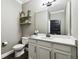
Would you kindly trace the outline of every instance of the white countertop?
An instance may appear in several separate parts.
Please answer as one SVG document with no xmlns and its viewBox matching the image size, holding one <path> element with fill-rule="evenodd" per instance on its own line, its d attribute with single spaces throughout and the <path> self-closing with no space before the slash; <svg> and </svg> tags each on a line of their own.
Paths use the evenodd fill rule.
<svg viewBox="0 0 79 59">
<path fill-rule="evenodd" d="M 66 35 L 51 35 L 51 37 L 46 37 L 46 34 L 39 34 L 37 35 L 32 35 L 31 38 L 32 39 L 45 41 L 57 43 L 63 44 L 67 45 L 76 46 L 75 41 L 76 39 L 74 37 Z"/>
</svg>

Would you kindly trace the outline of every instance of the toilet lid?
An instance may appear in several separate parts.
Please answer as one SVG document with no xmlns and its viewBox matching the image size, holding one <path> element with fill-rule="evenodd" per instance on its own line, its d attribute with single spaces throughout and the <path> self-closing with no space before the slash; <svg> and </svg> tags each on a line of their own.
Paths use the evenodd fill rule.
<svg viewBox="0 0 79 59">
<path fill-rule="evenodd" d="M 13 47 L 14 48 L 23 48 L 25 46 L 22 44 L 18 44 Z"/>
</svg>

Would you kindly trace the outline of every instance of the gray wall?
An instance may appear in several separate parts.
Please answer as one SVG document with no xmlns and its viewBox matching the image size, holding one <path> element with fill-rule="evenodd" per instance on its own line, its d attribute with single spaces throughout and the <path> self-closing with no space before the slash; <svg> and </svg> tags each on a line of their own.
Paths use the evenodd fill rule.
<svg viewBox="0 0 79 59">
<path fill-rule="evenodd" d="M 24 4 L 23 6 L 23 10 L 26 14 L 27 12 L 27 10 L 31 10 L 31 17 L 32 15 L 31 19 L 32 23 L 31 25 L 23 25 L 22 28 L 23 32 L 23 36 L 27 36 L 34 33 L 34 26 L 35 24 L 34 19 L 35 15 L 34 17 L 34 13 L 37 9 L 41 8 L 40 3 L 41 5 L 41 1 L 39 0 L 32 0 L 29 2 Z"/>
<path fill-rule="evenodd" d="M 1 0 L 1 42 L 3 42 L 7 41 L 8 43 L 8 45 L 4 47 L 1 47 L 1 54 L 5 53 L 13 49 L 12 48 L 17 42 L 18 44 L 18 42 L 20 39 L 20 32 L 19 19 L 19 13 L 21 10 L 21 5 L 20 4 L 15 1 L 17 0 Z"/>
</svg>

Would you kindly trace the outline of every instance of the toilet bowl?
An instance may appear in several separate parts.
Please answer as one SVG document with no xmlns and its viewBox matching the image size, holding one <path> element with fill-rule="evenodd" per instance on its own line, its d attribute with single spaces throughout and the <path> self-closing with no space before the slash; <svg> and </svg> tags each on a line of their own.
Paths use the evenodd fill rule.
<svg viewBox="0 0 79 59">
<path fill-rule="evenodd" d="M 25 45 L 21 44 L 16 44 L 18 45 L 13 46 L 13 48 L 15 52 L 15 57 L 18 57 L 22 55 L 23 53 L 24 55 L 24 49 L 23 49 Z"/>
<path fill-rule="evenodd" d="M 24 49 L 22 48 L 26 45 L 20 44 L 18 44 L 14 46 L 13 49 L 15 50 L 19 50 Z"/>
<path fill-rule="evenodd" d="M 29 37 L 22 37 L 22 44 L 17 44 L 13 46 L 13 49 L 15 53 L 15 57 L 18 57 L 24 54 L 24 48 L 27 43 L 28 45 L 28 41 Z"/>
</svg>

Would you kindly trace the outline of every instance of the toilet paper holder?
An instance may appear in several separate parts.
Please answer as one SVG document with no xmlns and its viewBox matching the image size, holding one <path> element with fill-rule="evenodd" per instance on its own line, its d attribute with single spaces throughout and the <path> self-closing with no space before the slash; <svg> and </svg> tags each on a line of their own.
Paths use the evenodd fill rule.
<svg viewBox="0 0 79 59">
<path fill-rule="evenodd" d="M 2 45 L 3 47 L 7 45 L 9 43 L 7 42 L 2 42 Z"/>
</svg>

